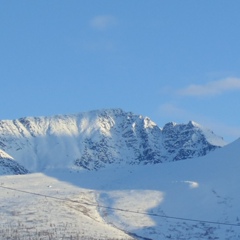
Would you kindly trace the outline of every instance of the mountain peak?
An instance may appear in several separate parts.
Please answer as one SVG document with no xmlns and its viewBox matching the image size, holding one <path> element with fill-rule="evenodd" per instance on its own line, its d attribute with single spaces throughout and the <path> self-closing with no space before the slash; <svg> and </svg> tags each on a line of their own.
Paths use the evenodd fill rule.
<svg viewBox="0 0 240 240">
<path fill-rule="evenodd" d="M 196 127 L 200 128 L 201 126 L 201 125 L 193 121 L 189 121 L 188 124 L 189 126 Z"/>
</svg>

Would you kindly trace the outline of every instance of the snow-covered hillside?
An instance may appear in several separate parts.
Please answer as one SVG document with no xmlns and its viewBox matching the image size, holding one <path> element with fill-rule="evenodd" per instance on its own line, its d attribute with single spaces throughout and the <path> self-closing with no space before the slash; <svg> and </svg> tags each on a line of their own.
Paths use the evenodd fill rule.
<svg viewBox="0 0 240 240">
<path fill-rule="evenodd" d="M 240 207 L 239 203 L 240 195 L 239 187 L 240 177 L 239 171 L 240 167 L 240 139 L 233 143 L 212 152 L 205 156 L 186 160 L 153 165 L 113 165 L 97 171 L 88 171 L 72 172 L 67 169 L 49 169 L 43 174 L 38 173 L 14 176 L 0 176 L 0 182 L 1 194 L 0 235 L 7 237 L 20 236 L 19 240 L 39 236 L 35 239 L 118 239 L 157 240 L 162 239 L 183 240 L 197 240 L 214 239 L 235 240 L 240 239 Z"/>
<path fill-rule="evenodd" d="M 0 148 L 10 155 L 12 158 L 29 170 L 34 172 L 44 171 L 51 168 L 99 169 L 113 163 L 118 164 L 142 165 L 173 161 L 202 156 L 215 149 L 221 147 L 225 144 L 222 138 L 218 137 L 210 131 L 193 122 L 186 124 L 167 123 L 162 129 L 147 117 L 136 115 L 130 112 L 125 112 L 120 109 L 111 109 L 94 111 L 72 115 L 61 115 L 50 117 L 30 117 L 13 120 L 4 120 L 0 121 Z"/>
</svg>

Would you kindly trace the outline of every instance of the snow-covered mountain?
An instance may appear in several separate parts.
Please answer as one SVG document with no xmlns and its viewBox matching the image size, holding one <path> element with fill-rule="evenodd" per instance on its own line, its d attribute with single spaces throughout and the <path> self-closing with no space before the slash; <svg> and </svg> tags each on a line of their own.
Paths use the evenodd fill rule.
<svg viewBox="0 0 240 240">
<path fill-rule="evenodd" d="M 212 132 L 191 121 L 185 124 L 168 123 L 161 129 L 149 118 L 116 109 L 77 114 L 35 118 L 31 117 L 10 121 L 11 120 L 0 121 L 0 176 L 1 201 L 0 216 L 0 239 L 25 239 L 37 236 L 41 239 L 68 239 L 102 239 L 151 240 L 168 239 L 177 240 L 224 239 L 233 240 L 240 239 L 239 174 L 240 139 L 226 146 L 223 140 Z M 69 171 L 69 168 L 84 169 L 96 169 L 99 171 Z M 43 172 L 15 176 L 27 172 L 26 168 L 35 171 Z"/>
<path fill-rule="evenodd" d="M 5 152 L 1 150 L 0 151 L 0 175 L 4 175 L 19 174 L 25 174 L 30 172 L 18 163 L 9 155 Z"/>
<path fill-rule="evenodd" d="M 8 154 L 20 164 L 31 171 L 43 171 L 50 168 L 70 168 L 99 169 L 113 163 L 118 164 L 124 163 L 133 165 L 144 164 L 151 164 L 167 162 L 202 156 L 217 148 L 224 146 L 225 144 L 222 138 L 218 137 L 212 132 L 191 121 L 187 124 L 168 123 L 161 129 L 150 118 L 138 115 L 118 109 L 111 109 L 107 110 L 100 110 L 72 115 L 59 115 L 51 117 L 29 117 L 13 120 L 4 120 L 0 121 L 0 148 Z"/>
</svg>

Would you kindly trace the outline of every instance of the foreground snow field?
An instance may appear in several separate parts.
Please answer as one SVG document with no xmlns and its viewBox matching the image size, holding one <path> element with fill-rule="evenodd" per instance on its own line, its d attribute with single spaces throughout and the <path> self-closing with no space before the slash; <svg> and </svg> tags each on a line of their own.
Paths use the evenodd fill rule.
<svg viewBox="0 0 240 240">
<path fill-rule="evenodd" d="M 1 193 L 0 210 L 0 220 L 1 224 L 0 235 L 4 239 L 14 239 L 13 236 L 21 236 L 20 239 L 29 239 L 29 236 L 41 239 L 150 239 L 158 240 L 163 239 L 240 239 L 240 194 L 239 187 L 240 177 L 239 173 L 240 167 L 240 139 L 235 142 L 213 152 L 204 157 L 175 162 L 145 166 L 113 165 L 98 171 L 88 171 L 84 170 L 79 172 L 62 169 L 54 169 L 39 173 L 14 176 L 0 176 Z"/>
<path fill-rule="evenodd" d="M 118 239 L 133 239 L 121 231 L 110 225 L 105 223 L 104 219 L 99 215 L 96 199 L 99 192 L 88 189 L 84 189 L 39 173 L 40 174 L 34 174 L 14 176 L 5 176 L 0 178 L 1 190 L 1 212 L 0 216 L 1 228 L 0 233 L 1 239 L 22 239 L 29 239 L 29 237 L 35 237 L 39 236 L 39 239 L 82 239 L 83 236 L 86 239 L 108 239 L 108 236 L 113 237 L 117 236 Z M 29 192 L 30 193 L 14 191 L 8 188 L 12 188 Z M 91 203 L 94 205 L 89 205 Z"/>
</svg>

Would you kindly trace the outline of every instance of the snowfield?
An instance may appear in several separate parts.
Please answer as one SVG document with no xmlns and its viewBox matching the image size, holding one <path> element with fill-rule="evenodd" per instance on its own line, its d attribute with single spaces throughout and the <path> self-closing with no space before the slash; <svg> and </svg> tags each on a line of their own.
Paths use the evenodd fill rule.
<svg viewBox="0 0 240 240">
<path fill-rule="evenodd" d="M 150 239 L 154 240 L 165 239 L 186 240 L 209 239 L 240 239 L 240 194 L 239 187 L 240 177 L 239 173 L 240 167 L 240 139 L 203 157 L 168 163 L 151 165 L 123 165 L 113 164 L 97 171 L 91 171 L 60 168 L 49 169 L 41 173 L 37 173 L 22 175 L 0 176 L 1 193 L 0 200 L 0 216 L 1 226 L 0 233 L 1 239 L 12 239 L 16 236 L 20 236 L 20 239 L 63 239 Z"/>
<path fill-rule="evenodd" d="M 0 239 L 110 239 L 109 237 L 116 239 L 133 239 L 120 230 L 106 223 L 99 213 L 96 200 L 98 192 L 88 189 L 81 188 L 58 180 L 40 173 L 38 174 L 33 174 L 17 176 L 8 176 L 0 177 L 0 185 L 7 188 L 1 188 L 1 192 Z M 29 193 L 10 190 L 9 188 L 16 189 L 29 192 Z M 94 205 L 89 205 L 91 203 Z"/>
</svg>

